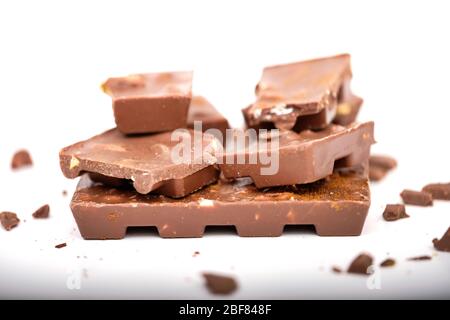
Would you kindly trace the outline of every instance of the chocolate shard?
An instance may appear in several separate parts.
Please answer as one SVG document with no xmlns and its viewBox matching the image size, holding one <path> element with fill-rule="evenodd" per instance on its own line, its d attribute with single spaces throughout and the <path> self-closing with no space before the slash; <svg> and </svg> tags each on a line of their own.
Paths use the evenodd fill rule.
<svg viewBox="0 0 450 320">
<path fill-rule="evenodd" d="M 427 192 L 421 191 L 415 191 L 407 189 L 406 189 L 402 191 L 400 195 L 402 199 L 405 204 L 421 206 L 432 206 L 433 204 L 433 199 L 431 194 Z"/>
<path fill-rule="evenodd" d="M 342 273 L 342 269 L 341 268 L 337 266 L 333 266 L 332 269 L 333 272 L 336 273 Z"/>
<path fill-rule="evenodd" d="M 188 114 L 187 127 L 194 130 L 194 121 L 201 122 L 203 132 L 210 129 L 216 129 L 220 131 L 223 137 L 219 137 L 219 141 L 224 141 L 226 134 L 226 129 L 230 128 L 229 124 L 226 118 L 216 110 L 212 104 L 202 96 L 193 96 L 192 99 Z"/>
<path fill-rule="evenodd" d="M 124 237 L 128 226 L 156 226 L 160 236 L 164 238 L 187 237 L 202 237 L 206 226 L 235 226 L 239 236 L 264 236 L 268 237 L 281 236 L 285 225 L 314 225 L 318 236 L 352 236 L 360 234 L 370 205 L 370 193 L 367 178 L 361 172 L 337 171 L 328 178 L 311 184 L 295 186 L 288 186 L 269 188 L 262 193 L 252 184 L 250 179 L 239 179 L 235 181 L 222 180 L 180 199 L 174 199 L 153 194 L 142 195 L 131 189 L 117 189 L 92 182 L 86 174 L 82 177 L 71 202 L 71 208 L 81 234 L 86 239 L 119 239 Z"/>
<path fill-rule="evenodd" d="M 406 260 L 411 261 L 424 261 L 431 260 L 432 258 L 431 256 L 425 255 L 421 255 L 423 256 L 418 256 L 409 258 Z"/>
<path fill-rule="evenodd" d="M 171 132 L 149 135 L 124 137 L 116 128 L 85 141 L 72 145 L 61 150 L 60 155 L 60 165 L 65 177 L 74 178 L 86 172 L 91 173 L 98 179 L 102 175 L 107 177 L 130 180 L 133 186 L 139 193 L 146 194 L 154 190 L 167 195 L 177 197 L 182 197 L 204 186 L 217 180 L 218 172 L 214 165 L 216 161 L 214 154 L 219 142 L 213 136 L 185 129 L 179 132 L 183 136 L 173 140 Z M 173 155 L 184 157 L 178 161 Z M 178 152 L 183 145 L 187 150 Z M 195 141 L 201 142 L 198 146 Z M 110 178 L 110 182 L 116 181 Z"/>
<path fill-rule="evenodd" d="M 26 167 L 32 166 L 33 162 L 31 157 L 28 151 L 23 149 L 18 151 L 14 154 L 12 159 L 11 162 L 11 168 L 14 170 L 20 169 Z"/>
<path fill-rule="evenodd" d="M 264 69 L 262 77 L 256 88 L 257 101 L 242 111 L 249 127 L 258 126 L 262 123 L 272 123 L 276 128 L 301 130 L 306 129 L 320 129 L 326 127 L 335 117 L 338 104 L 344 102 L 355 104 L 362 103 L 351 99 L 349 84 L 351 77 L 350 56 L 346 54 L 336 56 L 293 63 L 268 67 Z"/>
<path fill-rule="evenodd" d="M 60 249 L 65 247 L 68 245 L 66 243 L 63 243 L 55 245 L 55 247 L 56 249 Z"/>
<path fill-rule="evenodd" d="M 349 273 L 357 274 L 368 275 L 370 274 L 369 267 L 373 265 L 373 257 L 367 254 L 361 254 L 355 258 L 349 267 L 347 271 Z"/>
<path fill-rule="evenodd" d="M 369 159 L 369 179 L 372 181 L 380 181 L 385 177 L 387 173 L 397 167 L 397 161 L 393 158 L 389 156 L 381 155 L 371 155 Z"/>
<path fill-rule="evenodd" d="M 440 200 L 450 200 L 450 183 L 431 183 L 433 184 L 429 184 L 424 187 L 423 187 L 422 191 L 430 193 L 432 195 L 433 199 Z"/>
<path fill-rule="evenodd" d="M 47 218 L 49 217 L 50 209 L 49 205 L 47 204 L 41 207 L 32 214 L 33 217 L 36 218 L 40 219 L 41 218 Z"/>
<path fill-rule="evenodd" d="M 209 292 L 213 294 L 220 295 L 227 295 L 231 294 L 237 290 L 238 285 L 235 279 L 231 277 L 227 276 L 220 275 L 212 273 L 203 273 L 202 275 L 206 282 L 205 284 Z"/>
<path fill-rule="evenodd" d="M 113 105 L 113 109 L 117 127 L 122 133 L 129 134 L 134 134 L 160 132 L 172 130 L 186 126 L 187 116 L 189 107 L 191 100 L 192 76 L 192 72 L 167 72 L 165 73 L 156 73 L 138 74 L 108 79 L 102 86 L 103 91 L 112 97 Z"/>
<path fill-rule="evenodd" d="M 17 214 L 12 212 L 1 212 L 0 215 L 0 221 L 5 230 L 9 231 L 13 228 L 17 226 L 19 224 L 20 220 L 17 216 Z"/>
<path fill-rule="evenodd" d="M 298 133 L 291 131 L 280 131 L 274 136 L 270 136 L 271 130 L 266 138 L 260 133 L 259 138 L 250 143 L 246 142 L 244 148 L 232 148 L 240 144 L 236 141 L 227 141 L 227 149 L 219 165 L 225 177 L 229 178 L 251 177 L 257 187 L 261 188 L 275 186 L 310 183 L 324 178 L 330 175 L 335 167 L 354 167 L 365 164 L 368 159 L 371 146 L 374 142 L 373 133 L 373 122 L 354 124 L 347 126 L 331 125 L 325 129 L 317 132 L 309 130 Z M 272 157 L 272 163 L 268 165 L 266 157 L 269 153 Z M 261 139 L 265 139 L 265 143 L 261 143 Z M 275 146 L 274 138 L 278 141 Z M 247 161 L 238 161 L 245 158 Z"/>
<path fill-rule="evenodd" d="M 433 239 L 433 244 L 436 250 L 440 251 L 449 252 L 450 252 L 450 226 L 444 235 L 443 235 L 441 239 L 436 239 L 438 238 Z"/>
<path fill-rule="evenodd" d="M 380 264 L 380 267 L 391 267 L 395 266 L 396 263 L 394 259 L 389 258 L 385 260 Z"/>
<path fill-rule="evenodd" d="M 387 221 L 394 221 L 405 218 L 409 218 L 409 215 L 406 213 L 405 206 L 401 204 L 388 204 L 385 209 L 383 213 L 383 218 Z"/>
</svg>

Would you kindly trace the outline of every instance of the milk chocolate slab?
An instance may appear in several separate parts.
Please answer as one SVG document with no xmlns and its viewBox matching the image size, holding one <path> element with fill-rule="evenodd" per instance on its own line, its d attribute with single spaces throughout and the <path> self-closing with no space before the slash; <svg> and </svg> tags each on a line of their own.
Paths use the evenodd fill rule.
<svg viewBox="0 0 450 320">
<path fill-rule="evenodd" d="M 332 173 L 335 166 L 344 167 L 358 166 L 367 162 L 371 146 L 374 142 L 373 133 L 374 127 L 372 122 L 354 124 L 347 126 L 332 125 L 321 131 L 306 130 L 299 133 L 291 131 L 280 131 L 277 137 L 279 141 L 278 149 L 272 148 L 271 141 L 264 146 L 257 140 L 259 150 L 249 144 L 241 150 L 226 151 L 220 164 L 220 168 L 226 178 L 251 177 L 257 187 L 261 188 L 275 186 L 310 183 L 324 178 Z M 269 167 L 261 161 L 264 154 L 270 154 L 273 159 L 278 159 L 278 170 L 272 174 L 266 174 L 260 169 Z M 249 160 L 239 163 L 238 158 L 244 158 Z M 257 158 L 256 163 L 250 163 L 252 158 Z M 226 159 L 234 159 L 232 161 Z"/>
<path fill-rule="evenodd" d="M 199 96 L 193 96 L 189 110 L 187 124 L 188 128 L 194 129 L 194 121 L 200 121 L 202 125 L 202 131 L 204 132 L 209 129 L 218 129 L 222 133 L 222 137 L 225 138 L 226 136 L 226 129 L 230 128 L 229 124 L 226 118 L 218 112 L 210 102 L 203 97 Z"/>
<path fill-rule="evenodd" d="M 91 181 L 87 175 L 82 176 L 71 203 L 71 208 L 82 236 L 86 239 L 119 239 L 124 237 L 128 226 L 156 226 L 161 237 L 165 238 L 184 237 L 202 237 L 206 226 L 235 226 L 239 236 L 263 236 L 272 237 L 281 235 L 285 225 L 314 225 L 318 236 L 355 236 L 360 234 L 370 205 L 370 194 L 367 178 L 359 173 L 350 171 L 338 171 L 326 179 L 306 185 L 269 188 L 263 192 L 256 189 L 249 179 L 241 179 L 236 181 L 222 180 L 180 199 L 174 199 L 153 194 L 142 195 L 132 190 L 111 188 Z"/>
<path fill-rule="evenodd" d="M 172 158 L 173 148 L 178 148 L 180 140 L 171 138 L 171 132 L 148 135 L 124 137 L 118 130 L 112 129 L 85 141 L 74 144 L 61 150 L 60 155 L 60 165 L 65 177 L 74 178 L 86 172 L 95 173 L 94 179 L 98 180 L 102 175 L 111 178 L 127 179 L 132 181 L 134 188 L 140 193 L 145 194 L 157 189 L 162 193 L 178 197 L 183 196 L 216 180 L 218 175 L 217 170 L 213 166 L 216 160 L 214 156 L 214 146 L 219 142 L 212 136 L 199 132 L 195 133 L 191 130 L 184 129 L 184 137 L 190 140 L 186 163 L 175 163 Z M 194 139 L 202 138 L 199 145 L 195 145 Z M 193 147 L 202 147 L 202 151 Z"/>
<path fill-rule="evenodd" d="M 433 184 L 429 184 L 424 187 L 423 187 L 422 191 L 430 193 L 432 195 L 433 199 L 442 200 L 450 200 L 450 183 L 431 183 Z"/>
<path fill-rule="evenodd" d="M 264 69 L 262 77 L 256 88 L 257 101 L 242 111 L 249 127 L 257 126 L 262 122 L 272 122 L 276 128 L 285 129 L 292 129 L 296 127 L 316 129 L 323 128 L 333 120 L 336 114 L 336 110 L 339 103 L 345 101 L 344 93 L 349 92 L 349 82 L 351 78 L 350 56 L 346 54 L 336 56 L 268 67 Z M 309 116 L 300 127 L 298 123 L 299 117 Z"/>
<path fill-rule="evenodd" d="M 124 77 L 112 78 L 108 79 L 102 86 L 104 92 L 111 96 L 112 100 L 115 119 L 118 129 L 125 134 L 131 134 L 148 133 L 168 131 L 186 126 L 187 116 L 189 107 L 191 100 L 192 76 L 192 72 L 169 72 L 165 73 L 157 73 L 137 74 Z"/>
</svg>

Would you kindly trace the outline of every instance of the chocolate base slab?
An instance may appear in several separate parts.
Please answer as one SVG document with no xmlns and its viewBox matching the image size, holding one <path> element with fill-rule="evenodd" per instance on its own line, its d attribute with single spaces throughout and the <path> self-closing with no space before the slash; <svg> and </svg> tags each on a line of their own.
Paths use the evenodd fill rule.
<svg viewBox="0 0 450 320">
<path fill-rule="evenodd" d="M 251 146 L 247 145 L 245 150 L 226 153 L 219 166 L 226 178 L 233 178 L 250 177 L 258 188 L 287 185 L 310 183 L 324 178 L 332 173 L 335 167 L 353 167 L 367 163 L 371 146 L 374 142 L 373 133 L 373 122 L 354 124 L 347 126 L 332 125 L 321 131 L 314 131 L 308 130 L 297 133 L 290 131 L 280 131 L 278 148 L 270 151 L 270 145 L 266 149 L 255 151 L 259 154 L 255 163 L 240 163 L 236 161 L 242 156 L 250 160 L 254 154 L 250 152 Z M 272 174 L 263 175 L 261 169 L 269 166 L 262 164 L 260 154 L 269 152 L 279 159 L 278 170 Z M 228 157 L 235 161 L 227 161 Z"/>
<path fill-rule="evenodd" d="M 215 129 L 219 130 L 222 134 L 224 140 L 226 136 L 226 129 L 230 128 L 229 124 L 226 118 L 218 112 L 210 102 L 203 97 L 199 96 L 193 96 L 189 110 L 187 123 L 187 127 L 194 130 L 194 121 L 201 121 L 202 127 L 202 131 L 204 132 L 209 129 Z"/>
<path fill-rule="evenodd" d="M 222 180 L 182 199 L 175 199 L 150 194 L 146 195 L 139 194 L 134 191 L 111 188 L 91 181 L 87 175 L 83 176 L 72 199 L 71 208 L 82 236 L 86 239 L 120 239 L 124 237 L 128 227 L 145 226 L 155 226 L 162 238 L 202 237 L 206 226 L 235 226 L 239 236 L 248 237 L 264 236 L 269 237 L 281 236 L 286 225 L 314 225 L 318 236 L 357 236 L 361 233 L 370 204 L 370 192 L 367 177 L 352 171 L 339 171 L 320 181 L 306 185 L 269 188 L 262 193 L 247 179 L 241 179 L 235 182 Z"/>
<path fill-rule="evenodd" d="M 137 74 L 124 77 L 111 78 L 106 81 L 102 86 L 103 91 L 112 97 L 113 104 L 113 108 L 115 120 L 118 128 L 123 134 L 136 134 L 160 132 L 172 130 L 186 126 L 187 116 L 189 107 L 191 100 L 192 72 L 169 72 L 165 73 L 157 73 Z"/>
<path fill-rule="evenodd" d="M 185 163 L 175 163 L 172 158 L 173 148 L 179 147 L 180 140 L 172 140 L 172 132 L 148 135 L 126 137 L 116 129 L 112 129 L 85 141 L 74 144 L 61 150 L 60 155 L 60 165 L 65 177 L 74 178 L 86 172 L 97 174 L 97 178 L 103 176 L 122 179 L 131 180 L 134 187 L 139 193 L 145 194 L 157 189 L 174 196 L 184 196 L 183 192 L 193 191 L 211 182 L 212 175 L 218 175 L 211 171 L 216 170 L 214 164 L 216 160 L 214 154 L 214 148 L 218 142 L 213 136 L 184 129 L 185 138 L 190 140 L 189 157 Z M 195 138 L 201 139 L 202 152 L 194 152 Z M 205 169 L 208 174 L 200 173 L 197 177 L 193 175 Z M 109 179 L 111 183 L 115 181 L 114 179 Z"/>
</svg>

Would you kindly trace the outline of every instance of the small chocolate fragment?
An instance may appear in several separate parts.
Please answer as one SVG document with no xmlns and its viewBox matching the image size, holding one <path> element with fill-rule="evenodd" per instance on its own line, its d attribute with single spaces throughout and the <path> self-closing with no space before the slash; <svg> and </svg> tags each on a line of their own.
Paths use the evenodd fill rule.
<svg viewBox="0 0 450 320">
<path fill-rule="evenodd" d="M 206 282 L 206 286 L 210 293 L 220 295 L 227 295 L 231 294 L 237 290 L 238 286 L 237 281 L 233 278 L 228 276 L 224 276 L 211 273 L 204 273 L 202 274 Z"/>
<path fill-rule="evenodd" d="M 342 271 L 342 269 L 340 267 L 334 266 L 333 265 L 332 270 L 334 273 L 341 273 Z"/>
<path fill-rule="evenodd" d="M 201 254 L 200 253 L 199 251 L 196 251 L 193 253 L 193 257 L 196 257 Z"/>
<path fill-rule="evenodd" d="M 262 236 L 269 237 L 281 236 L 286 225 L 314 225 L 318 236 L 353 236 L 361 233 L 370 203 L 370 194 L 367 177 L 360 172 L 344 171 L 337 171 L 328 178 L 309 184 L 268 188 L 262 192 L 253 185 L 250 179 L 239 179 L 235 181 L 221 180 L 181 199 L 176 199 L 152 194 L 142 195 L 131 189 L 117 189 L 92 182 L 86 174 L 82 177 L 70 205 L 81 234 L 86 239 L 120 239 L 125 237 L 128 226 L 156 226 L 161 237 L 166 238 L 189 237 L 202 237 L 206 226 L 235 226 L 239 236 L 252 237 Z"/>
<path fill-rule="evenodd" d="M 169 72 L 165 73 L 154 73 L 130 75 L 125 77 L 113 78 L 108 79 L 102 86 L 103 91 L 112 97 L 114 114 L 118 130 L 125 134 L 134 134 L 160 132 L 173 130 L 179 128 L 185 127 L 187 118 L 188 111 L 191 100 L 192 72 Z"/>
<path fill-rule="evenodd" d="M 62 244 L 55 245 L 55 248 L 59 249 L 62 248 L 66 247 L 68 245 L 65 243 L 60 243 Z"/>
<path fill-rule="evenodd" d="M 449 228 L 439 241 L 437 238 L 433 239 L 433 242 L 435 249 L 439 251 L 450 252 L 450 228 Z"/>
<path fill-rule="evenodd" d="M 172 132 L 156 134 L 126 137 L 114 128 L 90 139 L 62 149 L 60 153 L 60 165 L 65 177 L 74 178 L 86 172 L 94 173 L 93 178 L 98 180 L 102 175 L 109 178 L 99 180 L 106 184 L 113 181 L 118 182 L 114 178 L 131 180 L 134 188 L 140 193 L 146 194 L 154 190 L 162 194 L 177 197 L 181 197 L 217 180 L 219 173 L 214 164 L 216 160 L 214 154 L 219 142 L 211 135 L 186 129 L 179 130 L 178 139 L 172 139 Z M 183 158 L 177 159 L 172 158 L 174 154 Z M 196 148 L 199 143 L 200 150 Z M 125 181 L 118 181 L 122 184 Z"/>
<path fill-rule="evenodd" d="M 425 255 L 421 256 L 413 257 L 406 259 L 409 261 L 423 261 L 430 260 L 433 258 L 430 256 Z"/>
<path fill-rule="evenodd" d="M 345 54 L 336 56 L 293 63 L 268 67 L 264 68 L 262 77 L 256 88 L 257 101 L 242 111 L 249 127 L 259 126 L 261 123 L 268 122 L 280 129 L 320 129 L 330 124 L 335 116 L 340 94 L 344 86 L 348 86 L 351 76 L 350 55 Z"/>
<path fill-rule="evenodd" d="M 373 259 L 370 255 L 366 254 L 361 254 L 355 258 L 349 267 L 347 271 L 349 273 L 367 275 L 369 275 L 369 267 L 373 265 Z"/>
<path fill-rule="evenodd" d="M 68 195 L 68 194 L 67 190 L 62 190 L 62 194 L 64 197 Z"/>
<path fill-rule="evenodd" d="M 226 134 L 226 130 L 230 127 L 228 122 L 226 118 L 221 115 L 214 107 L 210 102 L 203 97 L 199 96 L 193 96 L 189 110 L 187 124 L 188 128 L 194 129 L 194 121 L 200 121 L 202 125 L 202 131 L 204 132 L 209 129 L 216 129 L 220 131 L 222 135 L 222 139 L 218 139 L 221 141 L 225 141 Z"/>
<path fill-rule="evenodd" d="M 278 141 L 276 147 L 272 147 L 273 137 L 263 144 L 260 140 L 265 138 L 260 134 L 258 139 L 249 143 L 245 140 L 245 147 L 241 150 L 235 147 L 238 143 L 227 140 L 227 149 L 219 165 L 225 177 L 229 178 L 251 177 L 258 188 L 287 185 L 311 183 L 329 176 L 335 167 L 343 167 L 347 168 L 365 164 L 368 159 L 371 146 L 374 142 L 373 133 L 373 122 L 358 124 L 353 124 L 345 127 L 337 125 L 331 125 L 325 129 L 317 132 L 308 130 L 297 133 L 290 131 L 280 131 L 276 137 Z M 262 161 L 270 154 L 277 156 L 278 164 L 277 170 L 265 174 L 269 166 Z M 256 160 L 252 164 L 250 159 Z M 238 161 L 245 158 L 247 161 Z"/>
<path fill-rule="evenodd" d="M 14 155 L 11 162 L 11 168 L 15 170 L 30 166 L 33 164 L 31 157 L 28 151 L 26 150 L 18 150 Z"/>
<path fill-rule="evenodd" d="M 407 189 L 406 189 L 402 191 L 400 195 L 402 199 L 405 204 L 421 206 L 432 206 L 433 204 L 433 199 L 431 194 L 427 192 L 423 191 L 415 191 Z"/>
<path fill-rule="evenodd" d="M 385 209 L 383 213 L 383 218 L 387 221 L 395 221 L 404 218 L 409 218 L 409 215 L 406 213 L 405 206 L 401 204 L 388 204 Z"/>
<path fill-rule="evenodd" d="M 431 194 L 434 200 L 450 200 L 450 183 L 432 183 L 434 184 L 429 184 L 425 186 L 422 190 Z"/>
<path fill-rule="evenodd" d="M 1 212 L 0 215 L 0 221 L 3 227 L 8 231 L 10 231 L 10 230 L 18 225 L 20 221 L 15 213 L 11 212 Z"/>
<path fill-rule="evenodd" d="M 380 264 L 380 267 L 391 267 L 395 266 L 396 263 L 394 259 L 389 258 L 385 260 Z"/>
<path fill-rule="evenodd" d="M 393 158 L 388 156 L 380 155 L 371 155 L 369 159 L 369 177 L 370 181 L 379 181 L 383 179 L 389 171 L 393 170 L 397 165 L 397 161 Z"/>
<path fill-rule="evenodd" d="M 49 205 L 47 204 L 41 207 L 32 214 L 33 217 L 36 218 L 47 218 L 49 217 L 50 209 Z"/>
</svg>

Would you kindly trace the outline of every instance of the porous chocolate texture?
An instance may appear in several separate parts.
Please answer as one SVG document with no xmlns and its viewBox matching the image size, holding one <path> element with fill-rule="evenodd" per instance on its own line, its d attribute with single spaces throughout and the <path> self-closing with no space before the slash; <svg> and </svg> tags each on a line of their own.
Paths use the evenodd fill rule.
<svg viewBox="0 0 450 320">
<path fill-rule="evenodd" d="M 82 236 L 86 239 L 119 239 L 125 236 L 127 227 L 140 226 L 155 226 L 162 238 L 190 237 L 202 237 L 206 226 L 235 226 L 238 235 L 252 237 L 261 236 L 272 237 L 282 235 L 285 225 L 313 225 L 318 235 L 325 236 L 355 236 L 360 234 L 370 205 L 370 195 L 367 177 L 358 172 L 348 171 L 338 171 L 325 179 L 311 184 L 269 188 L 263 192 L 259 190 L 252 184 L 250 179 L 239 179 L 235 181 L 222 180 L 178 200 L 153 194 L 143 195 L 131 190 L 111 188 L 91 181 L 87 175 L 83 176 L 72 199 L 71 208 Z"/>
</svg>

